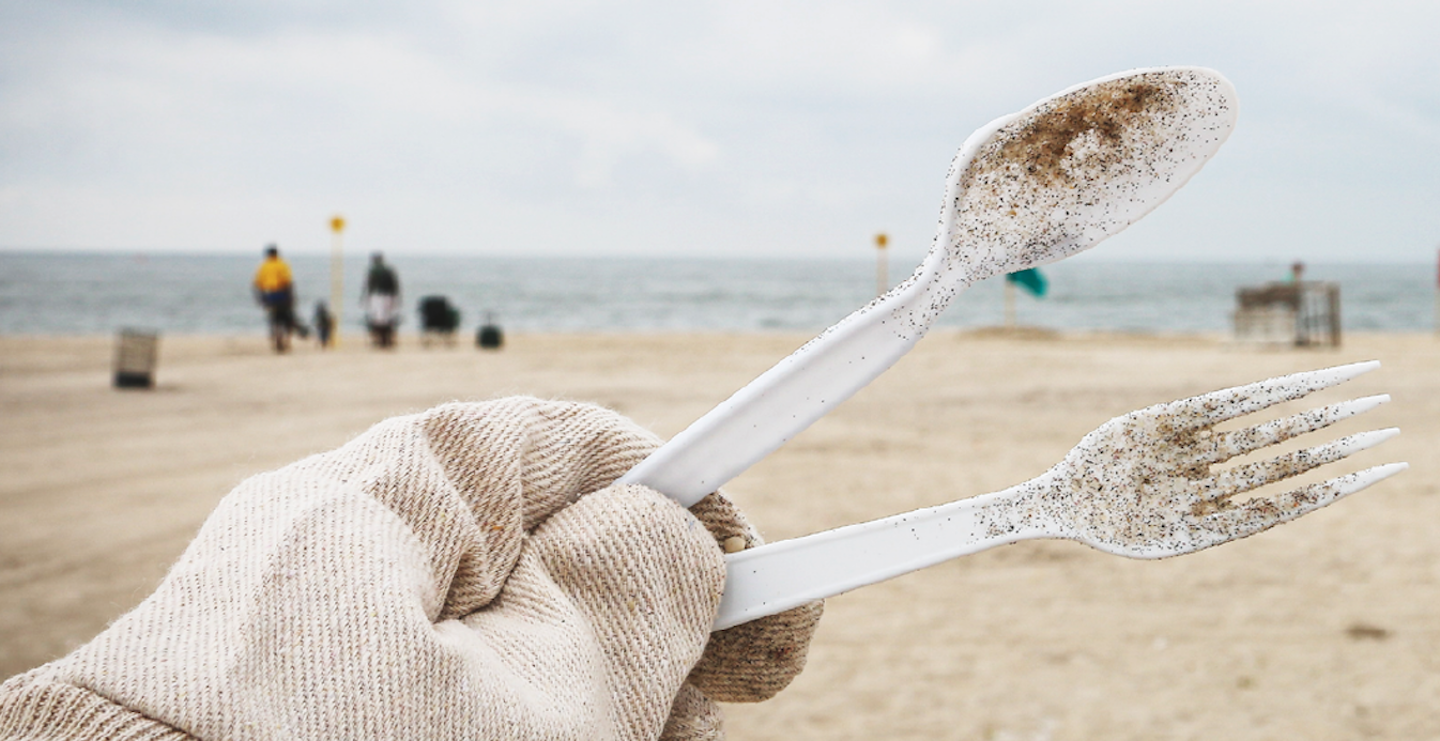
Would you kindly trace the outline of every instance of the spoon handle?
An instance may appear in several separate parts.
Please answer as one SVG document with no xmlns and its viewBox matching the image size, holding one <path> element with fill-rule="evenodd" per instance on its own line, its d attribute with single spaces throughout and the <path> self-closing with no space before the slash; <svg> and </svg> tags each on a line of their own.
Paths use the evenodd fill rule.
<svg viewBox="0 0 1440 741">
<path fill-rule="evenodd" d="M 838 322 L 719 404 L 620 478 L 618 483 L 647 485 L 689 507 L 768 455 L 888 369 L 922 337 L 927 327 L 905 320 L 915 307 L 928 301 L 936 315 L 944 307 L 930 294 L 933 281 L 923 280 L 918 275 Z M 947 304 L 953 291 L 942 298 Z"/>
<path fill-rule="evenodd" d="M 826 598 L 955 558 L 1026 539 L 1058 537 L 1058 531 L 1031 508 L 1025 506 L 1050 480 L 1048 473 L 1036 479 L 1004 491 L 773 543 L 727 555 L 727 581 L 714 627 L 715 631 L 784 611 L 817 599 Z"/>
<path fill-rule="evenodd" d="M 975 281 L 991 274 L 973 274 L 951 259 L 963 247 L 949 236 L 961 190 L 960 179 L 982 144 L 1015 115 L 998 118 L 972 134 L 958 152 L 948 173 L 939 235 L 913 276 L 867 305 L 855 311 L 782 360 L 681 432 L 619 479 L 619 483 L 648 485 L 689 507 L 755 464 L 885 372 L 917 343 L 956 294 Z"/>
</svg>

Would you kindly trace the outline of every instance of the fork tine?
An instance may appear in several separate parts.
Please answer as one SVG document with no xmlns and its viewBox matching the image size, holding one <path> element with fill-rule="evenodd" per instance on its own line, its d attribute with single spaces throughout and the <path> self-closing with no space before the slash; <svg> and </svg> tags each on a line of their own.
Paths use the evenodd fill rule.
<svg viewBox="0 0 1440 741">
<path fill-rule="evenodd" d="M 1381 465 L 1296 489 L 1270 498 L 1257 498 L 1236 507 L 1206 515 L 1201 521 L 1202 527 L 1218 538 L 1211 545 L 1249 536 L 1279 524 L 1290 521 L 1368 487 L 1408 468 L 1408 463 L 1401 462 Z"/>
<path fill-rule="evenodd" d="M 1316 391 L 1334 386 L 1380 367 L 1380 361 L 1365 361 L 1335 367 L 1292 374 L 1221 390 L 1161 405 L 1161 409 L 1173 420 L 1186 420 L 1176 425 L 1182 431 L 1204 428 L 1287 401 L 1298 399 Z"/>
<path fill-rule="evenodd" d="M 1356 452 L 1372 447 L 1392 438 L 1399 433 L 1398 427 L 1360 433 L 1335 440 L 1329 443 L 1282 455 L 1269 460 L 1249 464 L 1219 473 L 1212 478 L 1212 484 L 1202 496 L 1203 500 L 1216 501 L 1303 473 L 1325 464 L 1340 460 Z"/>
<path fill-rule="evenodd" d="M 1216 434 L 1212 448 L 1198 456 L 1200 462 L 1208 464 L 1222 463 L 1235 457 L 1327 427 L 1341 420 L 1361 414 L 1390 401 L 1390 395 L 1375 395 L 1310 410 L 1289 417 L 1271 421 L 1240 430 Z"/>
</svg>

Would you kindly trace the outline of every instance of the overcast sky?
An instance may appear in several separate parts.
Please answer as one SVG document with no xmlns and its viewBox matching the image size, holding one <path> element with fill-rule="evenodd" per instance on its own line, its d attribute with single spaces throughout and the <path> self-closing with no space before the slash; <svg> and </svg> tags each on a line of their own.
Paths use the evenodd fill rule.
<svg viewBox="0 0 1440 741">
<path fill-rule="evenodd" d="M 870 257 L 875 232 L 889 232 L 896 256 L 919 256 L 930 246 L 948 162 L 969 133 L 988 121 L 1078 82 L 1134 67 L 1184 64 L 1213 67 L 1235 83 L 1242 103 L 1238 128 L 1216 158 L 1185 189 L 1135 227 L 1095 249 L 1095 259 L 1433 261 L 1440 238 L 1440 2 L 1281 0 L 980 2 L 750 0 L 590 2 L 586 0 L 467 1 L 0 0 L 0 248 L 253 253 L 272 240 L 291 253 L 326 253 L 331 215 L 347 217 L 346 250 L 417 254 Z"/>
</svg>

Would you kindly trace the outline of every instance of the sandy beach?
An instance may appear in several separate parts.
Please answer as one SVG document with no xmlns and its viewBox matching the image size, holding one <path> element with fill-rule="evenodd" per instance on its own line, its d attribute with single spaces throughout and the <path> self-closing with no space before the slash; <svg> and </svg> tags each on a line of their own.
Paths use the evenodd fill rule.
<svg viewBox="0 0 1440 741">
<path fill-rule="evenodd" d="M 999 548 L 835 598 L 826 611 L 805 673 L 777 700 L 727 709 L 731 739 L 1431 739 L 1440 737 L 1440 436 L 1440 340 L 1431 335 L 1350 335 L 1340 350 L 1298 351 L 1235 346 L 1222 337 L 935 332 L 888 374 L 726 488 L 771 541 L 1005 488 L 1044 472 L 1099 423 L 1136 408 L 1272 376 L 1363 359 L 1383 360 L 1383 369 L 1266 416 L 1369 394 L 1390 393 L 1395 402 L 1304 442 L 1380 427 L 1402 427 L 1400 438 L 1327 469 L 1332 475 L 1403 459 L 1412 469 L 1318 513 L 1255 537 L 1184 557 L 1149 563 L 1108 556 L 1070 542 L 1036 541 Z M 246 477 L 339 445 L 383 418 L 450 401 L 522 394 L 592 401 L 618 410 L 668 437 L 809 338 L 798 334 L 620 334 L 511 336 L 502 352 L 482 352 L 470 346 L 423 348 L 409 335 L 395 353 L 370 352 L 356 336 L 332 353 L 304 345 L 288 356 L 273 355 L 258 332 L 248 337 L 163 337 L 155 390 L 118 392 L 109 385 L 113 338 L 0 337 L 0 675 L 1 679 L 62 655 L 146 597 L 225 492 Z"/>
</svg>

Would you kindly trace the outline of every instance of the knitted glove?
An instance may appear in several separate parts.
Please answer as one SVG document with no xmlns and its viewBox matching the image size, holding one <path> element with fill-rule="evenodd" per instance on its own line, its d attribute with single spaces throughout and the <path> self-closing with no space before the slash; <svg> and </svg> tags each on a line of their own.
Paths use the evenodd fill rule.
<svg viewBox="0 0 1440 741">
<path fill-rule="evenodd" d="M 654 739 L 720 738 L 720 715 L 713 701 L 764 700 L 798 674 L 819 612 L 818 604 L 714 634 L 709 633 L 725 577 L 719 542 L 733 550 L 759 540 L 730 502 L 713 494 L 689 512 L 646 487 L 609 485 L 657 446 L 658 440 L 623 417 L 593 406 L 514 398 L 479 404 L 454 404 L 382 423 L 338 450 L 247 480 L 224 499 L 154 594 L 76 652 L 0 685 L 0 738 L 251 739 L 279 738 Z"/>
</svg>

